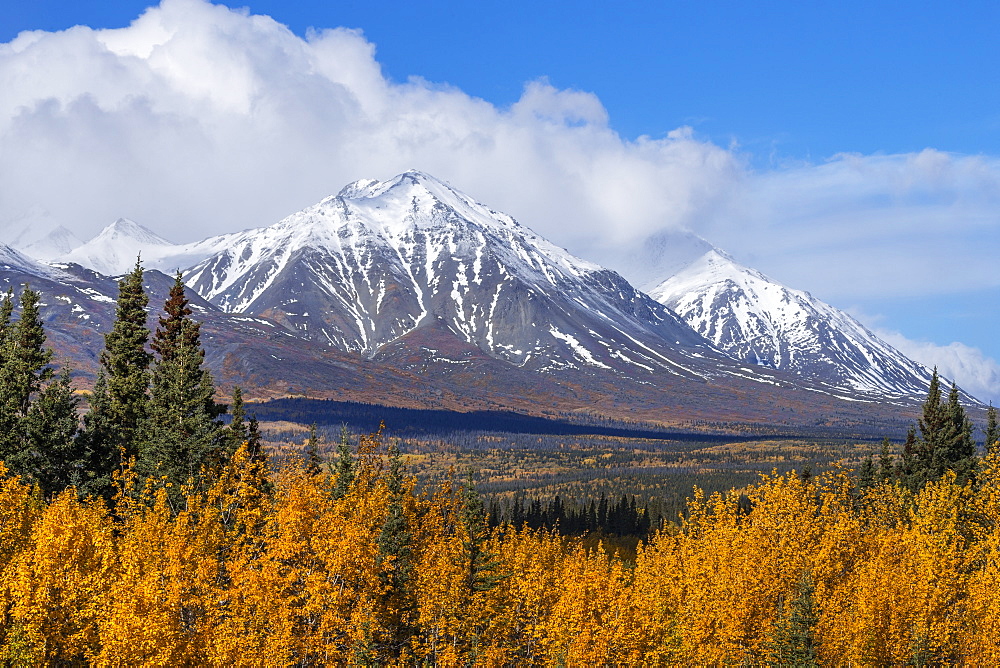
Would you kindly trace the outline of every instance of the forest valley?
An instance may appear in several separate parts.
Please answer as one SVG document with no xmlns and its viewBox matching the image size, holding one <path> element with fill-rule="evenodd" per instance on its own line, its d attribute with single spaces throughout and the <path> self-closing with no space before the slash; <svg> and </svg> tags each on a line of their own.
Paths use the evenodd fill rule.
<svg viewBox="0 0 1000 668">
<path fill-rule="evenodd" d="M 25 287 L 16 319 L 12 294 L 0 304 L 0 653 L 7 665 L 721 665 L 865 665 L 1000 664 L 1000 449 L 996 412 L 989 410 L 986 453 L 980 456 L 955 387 L 945 396 L 935 373 L 921 417 L 898 456 L 884 446 L 857 469 L 773 473 L 744 488 L 707 495 L 696 487 L 682 515 L 656 523 L 632 497 L 568 509 L 556 500 L 485 504 L 472 482 L 453 475 L 419 486 L 396 445 L 376 431 L 352 446 L 345 430 L 333 457 L 321 457 L 314 430 L 302 457 L 266 458 L 256 420 L 247 416 L 238 388 L 227 425 L 210 377 L 179 277 L 150 340 L 140 266 L 121 281 L 117 320 L 101 355 L 102 370 L 81 422 L 68 371 L 53 375 L 35 294 Z M 637 535 L 627 555 L 587 538 Z"/>
</svg>

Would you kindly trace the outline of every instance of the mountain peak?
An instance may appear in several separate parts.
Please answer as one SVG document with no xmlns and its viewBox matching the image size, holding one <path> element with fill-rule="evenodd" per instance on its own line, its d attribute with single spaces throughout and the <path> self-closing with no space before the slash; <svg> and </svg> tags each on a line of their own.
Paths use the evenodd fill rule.
<svg viewBox="0 0 1000 668">
<path fill-rule="evenodd" d="M 173 244 L 145 227 L 128 218 L 118 218 L 112 223 L 105 227 L 92 241 L 101 240 L 106 241 L 127 239 L 137 241 L 144 244 L 172 246 Z"/>
<path fill-rule="evenodd" d="M 929 377 L 926 369 L 906 357 L 878 338 L 847 314 L 813 297 L 807 292 L 791 289 L 738 262 L 720 249 L 712 249 L 652 290 L 649 295 L 682 317 L 690 326 L 718 347 L 742 361 L 788 371 L 816 380 L 835 390 L 882 396 L 920 396 Z"/>
<path fill-rule="evenodd" d="M 383 182 L 370 179 L 353 182 L 340 192 L 269 227 L 248 231 L 184 274 L 186 283 L 222 310 L 246 314 L 265 313 L 304 336 L 347 351 L 373 356 L 420 328 L 434 326 L 491 357 L 525 367 L 554 372 L 571 368 L 607 371 L 616 367 L 635 367 L 645 374 L 657 369 L 686 370 L 687 360 L 717 354 L 671 312 L 637 291 L 617 274 L 574 256 L 542 238 L 507 215 L 493 210 L 426 173 L 410 170 Z M 446 355 L 439 350 L 426 353 L 436 360 Z"/>
<path fill-rule="evenodd" d="M 176 247 L 172 243 L 132 220 L 125 218 L 118 218 L 87 243 L 57 258 L 60 262 L 74 262 L 105 275 L 120 275 L 129 271 L 134 265 L 137 257 L 151 251 L 153 255 Z"/>
<path fill-rule="evenodd" d="M 446 183 L 426 173 L 411 169 L 385 181 L 380 181 L 376 179 L 362 179 L 347 185 L 338 193 L 337 198 L 348 200 L 357 200 L 374 199 L 396 191 L 408 192 L 415 187 L 437 199 L 471 201 L 467 197 L 457 191 Z"/>
</svg>

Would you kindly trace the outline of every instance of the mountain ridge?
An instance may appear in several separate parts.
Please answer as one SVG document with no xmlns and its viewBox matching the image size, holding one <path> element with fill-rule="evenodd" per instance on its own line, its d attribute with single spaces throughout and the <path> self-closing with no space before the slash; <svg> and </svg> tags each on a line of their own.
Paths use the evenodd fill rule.
<svg viewBox="0 0 1000 668">
<path fill-rule="evenodd" d="M 814 297 L 808 292 L 789 288 L 738 262 L 720 249 L 713 249 L 652 289 L 650 296 L 677 312 L 690 325 L 714 344 L 737 359 L 759 365 L 790 371 L 843 390 L 891 398 L 920 395 L 930 382 L 931 372 L 924 366 L 911 360 L 879 338 L 850 315 Z"/>
</svg>

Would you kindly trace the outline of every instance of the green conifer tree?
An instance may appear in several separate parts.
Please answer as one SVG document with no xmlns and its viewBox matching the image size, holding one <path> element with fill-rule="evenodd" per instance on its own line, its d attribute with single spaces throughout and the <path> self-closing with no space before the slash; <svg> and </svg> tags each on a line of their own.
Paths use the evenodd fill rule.
<svg viewBox="0 0 1000 668">
<path fill-rule="evenodd" d="M 815 627 L 820 617 L 815 609 L 814 586 L 810 574 L 805 573 L 797 585 L 794 597 L 790 602 L 782 605 L 769 648 L 768 663 L 772 666 L 804 668 L 818 665 L 817 656 L 818 645 L 814 637 Z"/>
<path fill-rule="evenodd" d="M 884 437 L 881 444 L 879 459 L 878 477 L 883 482 L 889 481 L 893 476 L 893 459 L 890 448 L 890 442 L 888 438 Z"/>
<path fill-rule="evenodd" d="M 343 498 L 349 490 L 355 476 L 355 462 L 350 448 L 348 431 L 346 424 L 342 424 L 337 450 L 337 461 L 333 472 L 335 476 L 334 498 Z"/>
<path fill-rule="evenodd" d="M 305 471 L 310 477 L 314 477 L 318 475 L 322 472 L 322 461 L 319 452 L 319 438 L 317 434 L 317 426 L 314 422 L 310 427 L 308 437 L 304 445 L 305 463 Z"/>
<path fill-rule="evenodd" d="M 382 602 L 387 613 L 383 622 L 390 635 L 383 648 L 385 655 L 394 656 L 413 634 L 410 618 L 414 605 L 411 583 L 413 563 L 413 534 L 405 513 L 404 500 L 406 491 L 402 460 L 399 449 L 394 443 L 388 447 L 389 467 L 384 476 L 389 497 L 388 507 L 377 542 L 380 577 L 386 587 Z"/>
<path fill-rule="evenodd" d="M 858 472 L 858 487 L 863 490 L 873 486 L 876 478 L 876 470 L 873 458 L 870 454 L 863 459 Z"/>
<path fill-rule="evenodd" d="M 142 474 L 169 483 L 170 496 L 180 499 L 180 487 L 190 479 L 198 480 L 207 466 L 221 463 L 229 449 L 227 435 L 222 432 L 222 422 L 217 418 L 225 412 L 226 406 L 214 402 L 215 389 L 209 372 L 204 367 L 204 352 L 200 340 L 200 324 L 190 318 L 191 313 L 179 273 L 164 306 L 165 315 L 160 318 L 151 346 L 158 355 L 152 368 L 150 394 L 146 418 L 143 427 L 139 469 Z"/>
<path fill-rule="evenodd" d="M 974 472 L 977 464 L 976 445 L 973 435 L 973 425 L 960 401 L 960 395 L 957 385 L 953 382 L 951 386 L 945 407 L 946 421 L 941 440 L 941 451 L 936 455 L 939 462 L 938 467 L 942 474 L 946 470 L 953 470 L 958 474 L 960 482 L 970 477 Z"/>
<path fill-rule="evenodd" d="M 26 422 L 32 400 L 39 392 L 45 382 L 51 378 L 53 371 L 49 365 L 53 352 L 45 347 L 46 337 L 39 310 L 39 294 L 26 286 L 20 296 L 20 314 L 16 322 L 11 322 L 12 307 L 9 296 L 0 307 L 0 326 L 3 330 L 0 340 L 0 359 L 4 362 L 0 366 L 0 455 L 13 473 L 31 476 L 32 445 L 28 439 Z"/>
<path fill-rule="evenodd" d="M 489 534 L 483 502 L 474 484 L 471 470 L 461 489 L 461 519 L 467 536 L 463 543 L 465 555 L 464 562 L 466 566 L 465 583 L 469 592 L 478 592 L 489 591 L 510 575 L 499 572 L 498 555 L 485 549 Z"/>
<path fill-rule="evenodd" d="M 997 412 L 996 408 L 990 403 L 987 413 L 987 425 L 985 433 L 985 446 L 987 453 L 994 454 L 1000 453 L 1000 426 L 998 426 Z"/>
<path fill-rule="evenodd" d="M 88 493 L 99 494 L 109 499 L 114 493 L 112 482 L 113 474 L 127 462 L 138 458 L 141 434 L 148 411 L 149 364 L 152 356 L 146 349 L 149 333 L 146 323 L 146 308 L 148 300 L 143 287 L 143 271 L 138 259 L 134 269 L 120 280 L 115 322 L 110 332 L 105 335 L 105 347 L 100 356 L 102 368 L 92 396 L 90 410 L 84 421 L 84 438 L 88 454 L 90 474 L 85 487 Z"/>
<path fill-rule="evenodd" d="M 930 477 L 935 477 L 935 464 L 936 454 L 942 450 L 942 443 L 948 420 L 947 410 L 942 399 L 939 377 L 935 366 L 928 390 L 928 394 L 922 407 L 922 415 L 918 421 L 920 436 L 915 453 L 915 464 L 918 474 L 924 477 L 924 481 Z"/>
<path fill-rule="evenodd" d="M 72 389 L 69 370 L 64 368 L 60 374 L 40 392 L 36 400 L 32 403 L 25 421 L 25 432 L 30 449 L 30 460 L 28 464 L 31 478 L 37 483 L 42 493 L 49 498 L 69 486 L 75 486 L 79 491 L 85 482 L 86 456 L 83 441 L 77 438 L 79 423 L 77 408 L 79 400 Z"/>
<path fill-rule="evenodd" d="M 234 386 L 232 397 L 232 402 L 230 412 L 232 417 L 228 427 L 229 455 L 236 451 L 240 445 L 247 441 L 247 429 L 245 407 L 242 392 L 240 386 Z"/>
<path fill-rule="evenodd" d="M 79 487 L 82 496 L 101 497 L 110 502 L 115 493 L 113 478 L 114 473 L 121 465 L 121 449 L 112 446 L 115 431 L 111 421 L 110 404 L 110 397 L 107 385 L 107 377 L 104 369 L 99 369 L 89 400 L 89 410 L 83 417 L 83 428 L 78 436 L 83 452 L 85 463 L 83 479 Z"/>
<path fill-rule="evenodd" d="M 257 461 L 262 461 L 267 458 L 263 450 L 262 446 L 258 420 L 256 418 L 255 414 L 251 414 L 247 423 L 247 451 L 252 460 Z"/>
</svg>

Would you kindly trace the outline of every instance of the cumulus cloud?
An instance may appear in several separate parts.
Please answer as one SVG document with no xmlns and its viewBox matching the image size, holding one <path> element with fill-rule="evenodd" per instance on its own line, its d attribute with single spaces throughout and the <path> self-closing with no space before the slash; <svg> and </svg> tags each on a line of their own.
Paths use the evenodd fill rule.
<svg viewBox="0 0 1000 668">
<path fill-rule="evenodd" d="M 408 168 L 420 168 L 518 217 L 578 252 L 608 244 L 628 244 L 662 227 L 688 226 L 717 192 L 742 174 L 738 157 L 681 129 L 659 139 L 622 140 L 609 126 L 607 112 L 595 94 L 555 88 L 544 81 L 529 82 L 515 105 L 501 109 L 457 89 L 417 79 L 395 84 L 382 76 L 373 45 L 355 30 L 315 30 L 302 39 L 271 19 L 194 0 L 164 0 L 122 30 L 97 30 L 81 27 L 57 33 L 27 32 L 0 48 L 0 179 L 5 185 L 0 205 L 0 221 L 11 221 L 40 205 L 82 237 L 90 236 L 118 216 L 128 216 L 177 241 L 270 223 L 363 177 L 387 178 Z"/>
<path fill-rule="evenodd" d="M 877 335 L 909 357 L 929 367 L 936 366 L 943 377 L 955 379 L 964 390 L 981 401 L 1000 405 L 1000 363 L 984 354 L 981 350 L 958 342 L 953 342 L 947 345 L 939 345 L 924 341 L 913 341 L 897 332 L 889 330 L 876 330 Z"/>
</svg>

